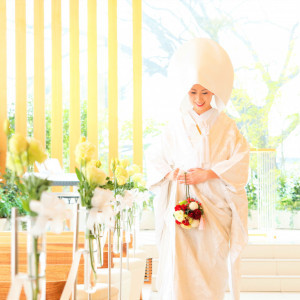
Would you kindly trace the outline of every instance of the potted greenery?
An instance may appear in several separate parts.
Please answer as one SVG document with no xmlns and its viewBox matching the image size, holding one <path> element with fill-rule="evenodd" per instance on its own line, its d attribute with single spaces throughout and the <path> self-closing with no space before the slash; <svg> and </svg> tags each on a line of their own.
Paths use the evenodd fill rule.
<svg viewBox="0 0 300 300">
<path fill-rule="evenodd" d="M 258 220 L 257 201 L 257 190 L 256 186 L 253 181 L 249 181 L 251 182 L 248 182 L 245 188 L 247 193 L 248 201 L 248 228 L 251 229 L 257 229 L 258 227 Z"/>
<path fill-rule="evenodd" d="M 288 178 L 283 175 L 279 177 L 277 191 L 279 196 L 276 204 L 277 214 L 276 220 L 278 228 L 283 228 L 300 229 L 300 178 L 295 178 L 293 181 L 292 178 Z"/>
<path fill-rule="evenodd" d="M 9 230 L 10 227 L 9 222 L 11 215 L 11 211 L 12 207 L 17 207 L 19 215 L 24 215 L 25 213 L 24 209 L 22 208 L 22 204 L 21 199 L 24 198 L 19 189 L 12 179 L 12 173 L 8 168 L 3 176 L 4 181 L 0 183 L 0 231 Z"/>
<path fill-rule="evenodd" d="M 282 174 L 278 177 L 277 186 L 277 193 L 278 195 L 276 203 L 276 218 L 277 228 L 283 228 L 285 229 L 290 228 L 291 210 L 289 203 L 290 203 L 290 197 L 288 189 L 288 180 L 286 176 Z"/>
<path fill-rule="evenodd" d="M 295 229 L 300 229 L 300 177 L 295 179 L 294 178 L 293 184 L 291 188 L 290 194 L 291 196 L 291 205 L 293 209 L 292 212 L 292 217 L 291 224 L 294 230 Z"/>
</svg>

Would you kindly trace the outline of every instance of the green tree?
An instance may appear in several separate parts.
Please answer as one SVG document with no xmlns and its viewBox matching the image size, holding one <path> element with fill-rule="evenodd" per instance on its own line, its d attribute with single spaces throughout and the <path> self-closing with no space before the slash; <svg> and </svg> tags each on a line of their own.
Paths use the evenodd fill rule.
<svg viewBox="0 0 300 300">
<path fill-rule="evenodd" d="M 144 59 L 145 71 L 151 74 L 159 73 L 166 75 L 169 61 L 178 45 L 191 38 L 204 35 L 218 42 L 221 41 L 223 35 L 228 33 L 236 39 L 231 42 L 242 43 L 252 59 L 248 66 L 242 68 L 259 73 L 262 81 L 266 87 L 267 91 L 264 106 L 259 106 L 254 103 L 246 89 L 234 87 L 231 99 L 238 116 L 232 116 L 236 121 L 238 126 L 249 141 L 253 147 L 262 148 L 276 148 L 296 129 L 300 122 L 300 118 L 299 113 L 295 113 L 288 116 L 285 123 L 287 124 L 280 135 L 273 137 L 270 136 L 268 127 L 270 111 L 274 104 L 279 98 L 281 88 L 297 76 L 299 75 L 300 70 L 299 66 L 292 66 L 291 59 L 295 53 L 295 42 L 299 35 L 298 28 L 299 23 L 294 24 L 288 31 L 290 35 L 286 46 L 287 50 L 281 62 L 283 66 L 280 73 L 276 76 L 269 71 L 269 67 L 260 56 L 259 52 L 245 34 L 241 25 L 244 25 L 251 21 L 245 19 L 238 19 L 232 16 L 231 13 L 219 8 L 221 1 L 217 0 L 204 3 L 202 1 L 190 0 L 192 1 L 178 0 L 178 4 L 182 10 L 182 14 L 187 14 L 185 18 L 180 15 L 175 15 L 173 7 L 164 9 L 151 6 L 149 0 L 145 5 L 143 18 L 146 29 L 154 35 L 165 55 L 163 58 L 159 57 L 150 57 Z M 156 18 L 152 11 L 156 9 L 168 15 L 177 26 L 168 26 L 163 23 L 161 19 Z M 177 31 L 179 25 L 183 30 L 180 32 L 172 32 L 175 27 Z M 240 71 L 236 69 L 236 74 Z"/>
</svg>

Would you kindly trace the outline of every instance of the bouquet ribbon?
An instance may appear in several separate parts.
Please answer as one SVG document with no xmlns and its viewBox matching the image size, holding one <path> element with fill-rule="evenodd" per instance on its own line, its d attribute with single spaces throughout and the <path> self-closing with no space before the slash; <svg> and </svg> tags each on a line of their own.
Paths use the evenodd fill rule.
<svg viewBox="0 0 300 300">
<path fill-rule="evenodd" d="M 109 227 L 114 227 L 114 222 L 112 217 L 113 215 L 113 210 L 110 203 L 111 200 L 114 199 L 112 192 L 101 188 L 96 188 L 94 195 L 91 201 L 91 206 L 92 206 L 89 213 L 87 221 L 87 228 L 93 232 L 94 228 L 94 224 L 95 225 L 102 223 L 103 223 Z M 101 214 L 97 213 L 101 211 L 102 212 Z"/>
<path fill-rule="evenodd" d="M 62 233 L 64 226 L 64 220 L 71 217 L 71 211 L 67 209 L 67 206 L 63 199 L 60 199 L 52 193 L 44 192 L 43 191 L 40 201 L 34 200 L 30 201 L 30 209 L 38 214 L 37 219 L 31 231 L 34 236 L 38 236 L 47 231 L 47 227 L 48 221 L 51 221 L 51 228 L 53 232 L 58 233 Z"/>
<path fill-rule="evenodd" d="M 94 230 L 94 225 L 96 225 L 102 223 L 112 228 L 114 226 L 113 222 L 114 223 L 111 219 L 111 216 L 113 216 L 113 212 L 110 206 L 105 206 L 101 208 L 101 214 L 97 213 L 100 211 L 98 207 L 92 207 L 90 210 L 87 221 L 87 228 L 92 231 Z"/>
</svg>

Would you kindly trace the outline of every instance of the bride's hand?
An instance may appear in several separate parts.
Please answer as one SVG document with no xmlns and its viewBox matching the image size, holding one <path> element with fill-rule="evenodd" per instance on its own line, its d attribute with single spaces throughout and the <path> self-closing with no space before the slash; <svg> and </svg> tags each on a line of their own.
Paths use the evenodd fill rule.
<svg viewBox="0 0 300 300">
<path fill-rule="evenodd" d="M 165 177 L 165 179 L 172 181 L 176 181 L 179 173 L 179 168 L 176 169 L 168 173 Z"/>
<path fill-rule="evenodd" d="M 206 170 L 199 168 L 191 168 L 193 169 L 189 169 L 185 176 L 185 174 L 180 175 L 177 179 L 178 179 L 179 183 L 184 184 L 186 184 L 185 183 L 189 185 L 202 183 L 210 179 L 219 178 L 218 175 L 211 170 Z"/>
</svg>

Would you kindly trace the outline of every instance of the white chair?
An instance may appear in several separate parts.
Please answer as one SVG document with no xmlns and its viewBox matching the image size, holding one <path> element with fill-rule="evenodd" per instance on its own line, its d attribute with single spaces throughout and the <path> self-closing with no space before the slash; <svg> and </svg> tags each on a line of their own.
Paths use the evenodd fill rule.
<svg viewBox="0 0 300 300">
<path fill-rule="evenodd" d="M 103 283 L 97 283 L 96 286 L 96 292 L 92 294 L 90 294 L 92 300 L 107 300 L 108 298 L 108 285 Z M 84 286 L 83 284 L 81 285 L 77 285 L 77 295 L 76 299 L 79 300 L 84 300 L 88 299 L 88 295 L 84 290 Z M 113 286 L 111 288 L 111 300 L 118 300 L 118 296 L 119 292 L 118 288 L 117 288 Z"/>
<path fill-rule="evenodd" d="M 139 300 L 144 282 L 145 268 L 146 264 L 146 260 L 144 259 L 134 258 L 130 258 L 129 261 L 129 270 L 131 273 L 131 281 L 130 296 L 130 300 Z M 115 258 L 113 259 L 114 263 L 114 268 L 119 268 L 120 266 L 120 258 Z M 127 268 L 127 261 L 125 256 L 122 261 L 122 268 L 125 269 Z"/>
<path fill-rule="evenodd" d="M 131 273 L 128 269 L 123 269 L 122 272 L 122 295 L 121 299 L 124 300 L 130 300 L 131 278 Z M 113 286 L 119 289 L 120 283 L 120 269 L 118 268 L 112 268 L 111 271 L 111 280 L 112 286 Z M 97 269 L 97 282 L 102 283 L 108 283 L 108 278 L 109 274 L 107 268 L 100 268 L 102 269 Z M 120 293 L 119 295 L 119 300 L 120 298 Z"/>
<path fill-rule="evenodd" d="M 55 174 L 55 175 L 60 174 L 64 174 L 64 171 L 60 164 L 59 160 L 55 158 L 48 158 L 42 163 L 37 163 L 36 161 L 36 166 L 39 172 L 39 173 L 46 174 L 47 176 Z M 74 187 L 74 192 L 56 192 L 54 193 L 58 198 L 65 199 L 69 204 L 74 202 L 78 202 L 79 194 L 76 187 Z"/>
<path fill-rule="evenodd" d="M 55 158 L 48 158 L 42 163 L 37 163 L 36 161 L 36 166 L 38 170 L 40 173 L 55 174 L 60 174 L 64 173 L 63 169 L 60 164 L 59 160 Z"/>
</svg>

